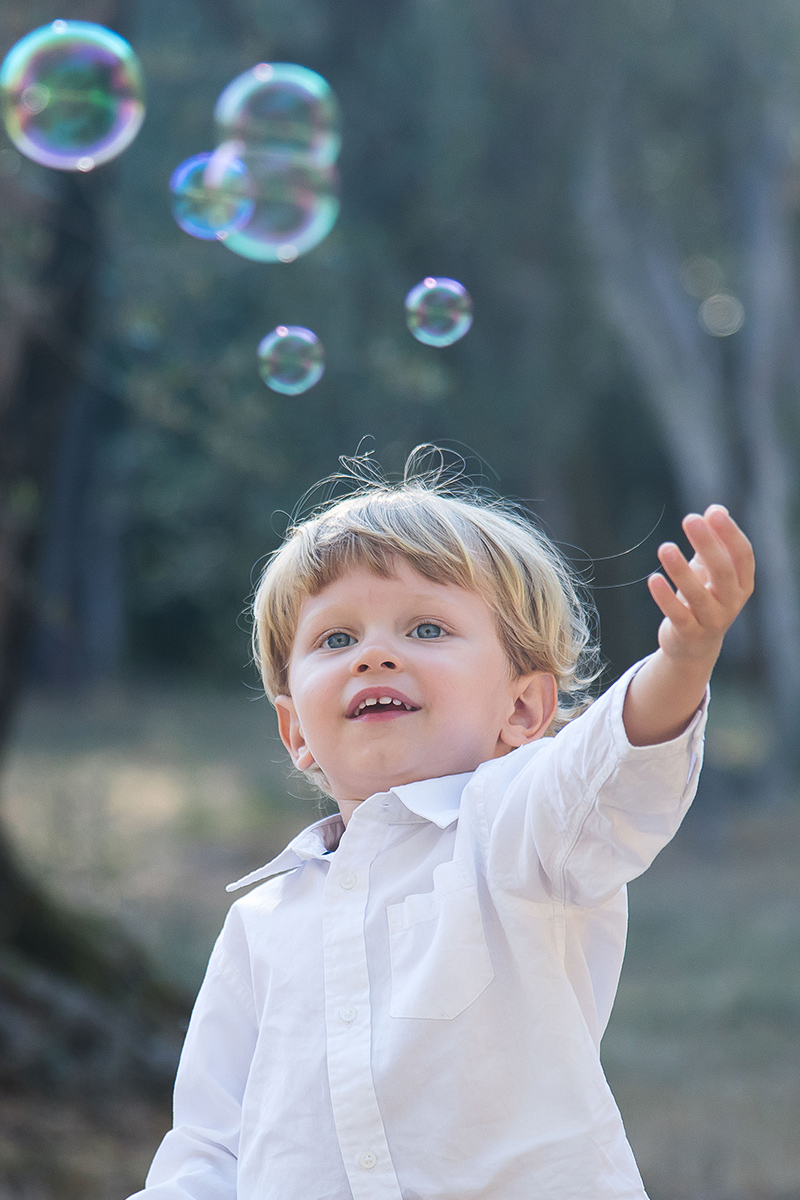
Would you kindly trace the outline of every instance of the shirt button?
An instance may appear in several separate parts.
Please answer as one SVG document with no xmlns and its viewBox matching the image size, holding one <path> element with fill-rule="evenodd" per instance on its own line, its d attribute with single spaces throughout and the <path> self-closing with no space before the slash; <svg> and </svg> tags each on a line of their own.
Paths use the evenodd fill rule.
<svg viewBox="0 0 800 1200">
<path fill-rule="evenodd" d="M 339 1009 L 338 1015 L 343 1022 L 350 1023 L 356 1018 L 356 1009 L 352 1007 L 344 1007 Z"/>
<path fill-rule="evenodd" d="M 356 875 L 352 872 L 347 872 L 340 877 L 339 882 L 341 887 L 347 890 L 353 889 L 357 881 Z"/>
<path fill-rule="evenodd" d="M 364 1169 L 372 1169 L 376 1165 L 377 1159 L 374 1153 L 365 1150 L 360 1156 L 359 1163 Z"/>
</svg>

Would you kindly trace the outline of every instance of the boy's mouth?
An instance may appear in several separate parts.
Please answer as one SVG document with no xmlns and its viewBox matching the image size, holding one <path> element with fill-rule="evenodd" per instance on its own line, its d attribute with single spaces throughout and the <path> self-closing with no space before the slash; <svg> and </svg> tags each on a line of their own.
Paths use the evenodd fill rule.
<svg viewBox="0 0 800 1200">
<path fill-rule="evenodd" d="M 408 697 L 394 689 L 388 688 L 373 687 L 359 692 L 350 703 L 346 714 L 349 719 L 377 716 L 398 716 L 404 713 L 418 711 L 420 707 L 413 703 Z"/>
</svg>

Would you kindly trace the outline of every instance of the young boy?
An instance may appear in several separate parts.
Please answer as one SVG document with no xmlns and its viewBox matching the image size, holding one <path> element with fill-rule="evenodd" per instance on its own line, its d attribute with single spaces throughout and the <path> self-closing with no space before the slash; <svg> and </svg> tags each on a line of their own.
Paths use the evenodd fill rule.
<svg viewBox="0 0 800 1200">
<path fill-rule="evenodd" d="M 648 581 L 663 616 L 658 649 L 589 706 L 585 687 L 595 678 L 588 624 L 565 564 L 545 537 L 509 508 L 413 478 L 400 486 L 372 484 L 293 528 L 264 571 L 255 600 L 257 658 L 292 762 L 337 801 L 339 811 L 304 830 L 274 861 L 230 887 L 266 881 L 233 905 L 210 962 L 189 1028 L 175 1087 L 175 1125 L 158 1150 L 142 1194 L 149 1200 L 644 1200 L 643 1186 L 600 1063 L 599 1045 L 616 990 L 626 935 L 626 883 L 641 873 L 676 831 L 697 787 L 709 679 L 726 631 L 753 590 L 751 544 L 718 504 L 682 523 L 695 554 L 689 563 L 673 543 L 658 549 L 664 572 Z"/>
</svg>

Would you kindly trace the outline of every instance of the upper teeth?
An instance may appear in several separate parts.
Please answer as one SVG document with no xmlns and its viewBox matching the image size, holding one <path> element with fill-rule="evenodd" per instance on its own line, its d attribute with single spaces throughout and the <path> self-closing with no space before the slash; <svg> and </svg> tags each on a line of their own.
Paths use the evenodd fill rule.
<svg viewBox="0 0 800 1200">
<path fill-rule="evenodd" d="M 389 696 L 383 696 L 378 698 L 374 697 L 368 697 L 360 703 L 355 711 L 354 715 L 358 717 L 365 707 L 380 705 L 392 705 L 405 708 L 409 711 L 412 711 L 411 706 L 396 698 Z"/>
</svg>

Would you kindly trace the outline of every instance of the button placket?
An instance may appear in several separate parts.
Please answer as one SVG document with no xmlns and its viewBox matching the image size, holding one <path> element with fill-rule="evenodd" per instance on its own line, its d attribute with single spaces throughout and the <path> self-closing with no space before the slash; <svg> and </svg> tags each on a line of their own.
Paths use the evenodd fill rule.
<svg viewBox="0 0 800 1200">
<path fill-rule="evenodd" d="M 355 817 L 336 855 L 344 855 L 325 885 L 323 912 L 324 966 L 329 1083 L 335 1126 L 354 1200 L 402 1200 L 391 1157 L 372 1079 L 370 994 L 365 941 L 365 923 L 370 865 L 384 844 L 386 829 L 385 821 Z"/>
</svg>

